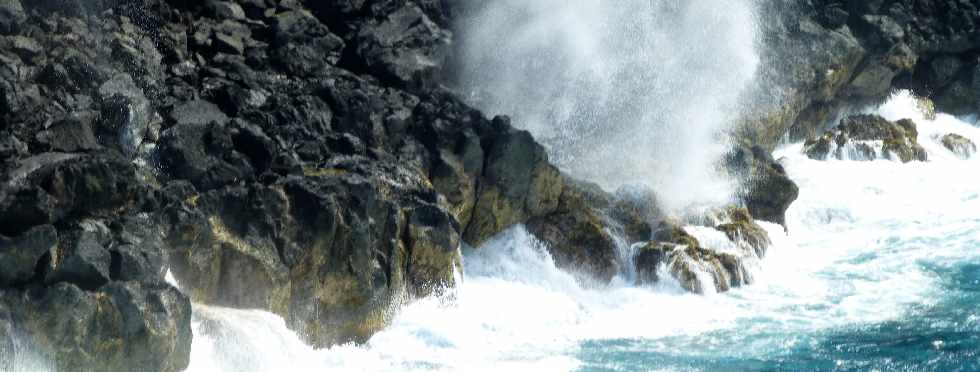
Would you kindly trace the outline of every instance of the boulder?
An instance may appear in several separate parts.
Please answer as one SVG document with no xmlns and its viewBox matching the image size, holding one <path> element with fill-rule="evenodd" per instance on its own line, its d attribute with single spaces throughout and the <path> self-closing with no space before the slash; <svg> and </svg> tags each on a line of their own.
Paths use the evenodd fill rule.
<svg viewBox="0 0 980 372">
<path fill-rule="evenodd" d="M 213 121 L 209 123 L 181 123 L 162 132 L 159 147 L 159 155 L 164 174 L 174 179 L 189 179 L 198 189 L 208 190 L 240 180 L 249 180 L 255 177 L 255 171 L 246 155 L 238 151 L 226 125 Z"/>
<path fill-rule="evenodd" d="M 195 301 L 232 307 L 265 309 L 283 316 L 289 326 L 315 345 L 324 346 L 353 341 L 362 342 L 388 323 L 392 308 L 409 298 L 439 293 L 455 284 L 455 270 L 461 270 L 459 225 L 423 179 L 394 165 L 381 166 L 356 161 L 317 168 L 306 168 L 302 176 L 282 178 L 272 185 L 251 184 L 225 187 L 190 196 L 167 209 L 168 221 L 173 227 L 167 234 L 168 245 L 182 248 L 170 253 L 173 273 Z"/>
<path fill-rule="evenodd" d="M 737 287 L 749 284 L 753 281 L 749 266 L 754 261 L 763 258 L 772 243 L 766 230 L 757 224 L 747 209 L 743 207 L 729 207 L 724 209 L 707 212 L 692 219 L 697 224 L 719 231 L 727 238 L 728 243 L 722 246 L 707 247 L 683 227 L 679 222 L 671 220 L 662 220 L 653 234 L 652 240 L 644 243 L 637 248 L 633 260 L 636 270 L 636 279 L 639 284 L 654 284 L 664 279 L 661 274 L 666 273 L 678 281 L 681 287 L 693 293 L 722 292 Z"/>
<path fill-rule="evenodd" d="M 112 215 L 121 209 L 134 204 L 139 187 L 134 166 L 126 160 L 110 154 L 100 154 L 92 156 L 82 156 L 52 153 L 48 153 L 21 160 L 22 165 L 10 174 L 15 184 L 6 194 L 0 193 L 0 233 L 18 233 L 32 226 L 56 222 L 69 216 L 90 215 Z"/>
<path fill-rule="evenodd" d="M 42 144 L 52 151 L 65 152 L 86 152 L 98 149 L 100 147 L 91 126 L 91 120 L 84 117 L 74 117 L 65 119 L 54 123 L 47 129 L 37 134 L 36 138 L 39 143 Z"/>
<path fill-rule="evenodd" d="M 441 28 L 426 15 L 419 6 L 409 2 L 386 16 L 382 20 L 370 23 L 361 29 L 356 38 L 356 54 L 360 62 L 375 75 L 380 77 L 386 84 L 415 91 L 421 91 L 434 87 L 435 81 L 445 64 L 450 53 L 452 34 L 448 31 Z"/>
<path fill-rule="evenodd" d="M 111 255 L 104 247 L 107 238 L 102 232 L 82 230 L 73 232 L 72 236 L 66 239 L 62 239 L 62 246 L 54 256 L 54 261 L 52 267 L 46 276 L 45 283 L 49 285 L 61 282 L 69 282 L 85 290 L 94 290 L 109 282 L 110 276 Z"/>
<path fill-rule="evenodd" d="M 302 76 L 310 75 L 323 68 L 328 64 L 336 64 L 340 59 L 342 51 L 345 45 L 341 38 L 331 33 L 329 29 L 306 10 L 299 9 L 282 12 L 274 16 L 272 24 L 273 40 L 272 44 L 273 48 L 272 55 L 274 63 L 290 73 Z"/>
<path fill-rule="evenodd" d="M 754 252 L 757 257 L 761 258 L 765 256 L 767 250 L 772 243 L 766 230 L 756 223 L 752 216 L 746 208 L 733 208 L 727 209 L 723 215 L 722 223 L 716 225 L 714 228 L 724 233 L 729 239 L 737 244 L 746 244 Z"/>
<path fill-rule="evenodd" d="M 976 59 L 980 56 L 971 56 L 972 62 L 962 67 L 953 80 L 935 93 L 935 101 L 937 108 L 941 111 L 956 115 L 965 115 L 974 114 L 980 111 L 980 96 L 977 92 L 980 86 L 980 60 Z"/>
<path fill-rule="evenodd" d="M 503 131 L 486 136 L 483 140 L 486 153 L 483 175 L 480 181 L 472 217 L 464 233 L 464 237 L 468 243 L 477 246 L 504 229 L 533 217 L 546 215 L 557 208 L 562 189 L 562 179 L 558 170 L 548 162 L 548 158 L 544 148 L 536 142 L 528 132 L 510 128 L 508 118 L 498 117 L 493 120 Z"/>
<path fill-rule="evenodd" d="M 114 282 L 95 292 L 87 292 L 72 284 L 62 282 L 49 287 L 29 289 L 23 292 L 8 289 L 0 290 L 0 307 L 8 310 L 18 333 L 39 350 L 40 354 L 50 359 L 58 370 L 102 371 L 115 370 L 147 370 L 171 372 L 181 371 L 187 368 L 192 335 L 190 326 L 191 304 L 180 292 L 164 283 Z"/>
<path fill-rule="evenodd" d="M 19 33 L 20 27 L 27 18 L 22 6 L 20 0 L 0 0 L 0 34 L 9 35 Z"/>
<path fill-rule="evenodd" d="M 208 10 L 218 19 L 225 19 L 244 20 L 246 17 L 245 11 L 242 6 L 237 3 L 229 1 L 217 1 L 211 0 L 206 3 Z"/>
<path fill-rule="evenodd" d="M 15 136 L 9 133 L 0 134 L 0 157 L 8 161 L 14 160 L 22 156 L 29 154 L 27 146 Z"/>
<path fill-rule="evenodd" d="M 680 226 L 671 222 L 662 222 L 654 234 L 653 240 L 638 248 L 634 261 L 637 268 L 637 277 L 640 284 L 651 284 L 659 280 L 658 272 L 660 265 L 664 265 L 669 273 L 677 280 L 681 287 L 693 293 L 702 294 L 712 292 L 722 292 L 751 282 L 751 277 L 745 265 L 744 258 L 731 252 L 721 252 L 703 248 L 698 240 L 689 234 Z"/>
<path fill-rule="evenodd" d="M 685 248 L 674 243 L 650 242 L 639 247 L 634 256 L 633 263 L 636 267 L 637 271 L 637 275 L 636 279 L 638 284 L 655 284 L 666 278 L 661 278 L 661 266 L 666 267 L 669 258 L 677 248 Z"/>
<path fill-rule="evenodd" d="M 785 226 L 785 212 L 797 198 L 799 193 L 799 188 L 789 177 L 783 166 L 771 156 L 769 152 L 760 146 L 743 144 L 734 148 L 725 159 L 728 170 L 739 179 L 741 185 L 738 195 L 752 216 L 761 220 L 777 223 Z"/>
<path fill-rule="evenodd" d="M 582 273 L 601 282 L 608 282 L 620 272 L 620 264 L 617 259 L 617 245 L 607 222 L 598 209 L 588 202 L 584 187 L 567 182 L 560 197 L 557 209 L 551 213 L 530 219 L 526 224 L 528 231 L 545 243 L 557 266 L 568 271 Z"/>
<path fill-rule="evenodd" d="M 169 116 L 174 124 L 197 125 L 203 125 L 215 122 L 222 124 L 228 122 L 228 118 L 215 103 L 204 100 L 194 100 L 192 101 L 182 102 L 174 107 Z"/>
<path fill-rule="evenodd" d="M 943 146 L 958 156 L 964 159 L 972 157 L 977 151 L 977 146 L 970 139 L 954 133 L 950 133 L 943 136 L 941 139 Z"/>
<path fill-rule="evenodd" d="M 6 287 L 26 283 L 35 279 L 36 269 L 45 265 L 41 260 L 46 255 L 50 260 L 58 244 L 57 230 L 52 225 L 43 225 L 34 227 L 18 236 L 13 238 L 7 238 L 0 236 L 0 286 Z"/>
<path fill-rule="evenodd" d="M 899 160 L 905 163 L 916 160 L 921 161 L 927 161 L 927 153 L 918 143 L 915 123 L 907 119 L 900 120 L 896 122 L 890 122 L 877 115 L 855 115 L 844 118 L 836 128 L 828 131 L 818 138 L 810 138 L 804 145 L 804 154 L 813 159 L 821 160 L 831 157 L 844 160 L 873 160 L 879 158 L 885 158 Z"/>
</svg>

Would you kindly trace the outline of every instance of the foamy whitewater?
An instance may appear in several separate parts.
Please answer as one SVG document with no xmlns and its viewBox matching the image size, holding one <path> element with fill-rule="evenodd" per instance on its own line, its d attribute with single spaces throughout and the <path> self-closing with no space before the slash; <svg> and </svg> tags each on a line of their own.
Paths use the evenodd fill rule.
<svg viewBox="0 0 980 372">
<path fill-rule="evenodd" d="M 585 371 L 781 369 L 796 370 L 946 370 L 952 368 L 980 368 L 980 209 L 980 160 L 961 160 L 937 143 L 935 136 L 955 132 L 980 143 L 980 128 L 942 113 L 927 121 L 907 93 L 900 93 L 875 111 L 889 119 L 912 118 L 918 125 L 920 143 L 928 150 L 930 162 L 903 164 L 891 161 L 814 161 L 801 155 L 801 144 L 789 144 L 776 153 L 800 188 L 800 197 L 788 212 L 788 236 L 777 226 L 765 224 L 775 243 L 754 272 L 756 283 L 724 294 L 686 295 L 676 283 L 663 283 L 656 287 L 634 287 L 625 279 L 603 288 L 582 285 L 556 267 L 541 245 L 521 227 L 513 228 L 477 250 L 465 251 L 465 276 L 453 299 L 427 299 L 404 307 L 392 325 L 363 345 L 348 345 L 313 351 L 286 329 L 283 320 L 269 313 L 194 306 L 192 371 Z"/>
</svg>

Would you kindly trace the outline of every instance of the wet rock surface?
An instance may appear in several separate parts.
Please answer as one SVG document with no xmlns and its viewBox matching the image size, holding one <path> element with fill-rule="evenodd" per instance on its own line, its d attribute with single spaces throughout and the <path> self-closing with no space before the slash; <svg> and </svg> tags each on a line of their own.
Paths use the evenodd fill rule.
<svg viewBox="0 0 980 372">
<path fill-rule="evenodd" d="M 762 27 L 766 34 L 758 92 L 778 92 L 771 99 L 758 102 L 742 122 L 740 136 L 770 150 L 788 133 L 791 140 L 804 140 L 821 135 L 840 114 L 884 101 L 894 89 L 910 89 L 918 96 L 932 98 L 936 110 L 959 115 L 978 113 L 977 85 L 980 39 L 980 14 L 976 3 L 947 0 L 925 1 L 907 0 L 866 2 L 826 0 L 791 1 L 787 0 L 769 0 L 760 5 L 770 16 L 763 18 Z"/>
<path fill-rule="evenodd" d="M 770 153 L 760 146 L 743 143 L 732 149 L 723 161 L 727 169 L 739 182 L 740 186 L 737 196 L 752 215 L 761 220 L 777 223 L 785 226 L 785 212 L 799 195 L 799 188 L 789 177 L 785 169 Z"/>
<path fill-rule="evenodd" d="M 731 207 L 715 213 L 699 223 L 704 227 L 714 229 L 724 234 L 727 241 L 723 246 L 707 246 L 689 232 L 681 222 L 672 220 L 661 221 L 654 232 L 651 240 L 639 246 L 634 257 L 637 273 L 638 284 L 652 285 L 666 279 L 663 275 L 668 275 L 687 291 L 700 294 L 721 292 L 752 283 L 750 267 L 765 255 L 772 243 L 767 231 L 757 224 L 746 208 Z"/>
<path fill-rule="evenodd" d="M 818 137 L 807 140 L 804 145 L 804 153 L 812 159 L 823 160 L 829 157 L 844 160 L 874 160 L 880 158 L 892 159 L 906 163 L 912 161 L 925 161 L 929 159 L 924 148 L 918 144 L 917 138 L 918 134 L 915 123 L 907 119 L 891 122 L 875 115 L 856 115 L 842 119 L 840 125 Z"/>
</svg>

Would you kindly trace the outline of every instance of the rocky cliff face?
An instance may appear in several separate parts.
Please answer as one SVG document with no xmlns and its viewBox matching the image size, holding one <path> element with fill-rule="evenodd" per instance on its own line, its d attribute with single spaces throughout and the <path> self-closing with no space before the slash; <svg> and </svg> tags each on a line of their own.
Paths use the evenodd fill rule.
<svg viewBox="0 0 980 372">
<path fill-rule="evenodd" d="M 924 1 L 906 0 L 853 1 L 845 0 L 769 0 L 759 4 L 768 16 L 762 18 L 764 35 L 763 62 L 757 96 L 762 97 L 742 125 L 742 137 L 770 149 L 787 133 L 792 140 L 803 140 L 815 137 L 850 109 L 882 101 L 896 88 L 911 89 L 917 95 L 934 99 L 937 110 L 957 114 L 976 113 L 980 108 L 978 71 L 980 39 L 980 6 L 973 2 L 949 0 Z"/>
<path fill-rule="evenodd" d="M 15 334 L 31 342 L 61 368 L 178 371 L 186 367 L 190 342 L 190 302 L 273 311 L 317 347 L 365 339 L 385 325 L 398 305 L 415 297 L 436 294 L 454 285 L 460 265 L 460 243 L 478 245 L 509 226 L 534 219 L 542 225 L 565 227 L 566 216 L 581 216 L 592 229 L 580 233 L 581 239 L 566 243 L 561 234 L 543 235 L 567 256 L 566 267 L 595 266 L 593 274 L 608 281 L 616 270 L 608 260 L 614 247 L 603 224 L 613 220 L 642 232 L 647 221 L 628 213 L 609 214 L 571 197 L 573 190 L 529 133 L 512 128 L 507 117 L 487 118 L 438 85 L 438 76 L 450 55 L 452 7 L 439 2 L 163 1 L 0 1 L 0 175 L 0 317 L 4 346 Z M 183 294 L 162 280 L 168 267 L 182 285 Z M 596 190 L 607 203 L 615 198 Z"/>
</svg>

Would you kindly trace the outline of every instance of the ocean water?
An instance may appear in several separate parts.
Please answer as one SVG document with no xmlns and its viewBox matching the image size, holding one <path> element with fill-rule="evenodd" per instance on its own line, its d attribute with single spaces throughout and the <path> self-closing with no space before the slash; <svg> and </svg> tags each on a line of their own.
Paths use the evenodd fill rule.
<svg viewBox="0 0 980 372">
<path fill-rule="evenodd" d="M 980 142 L 980 129 L 968 121 L 941 114 L 934 121 L 925 119 L 908 93 L 899 93 L 883 106 L 873 110 L 890 119 L 913 118 L 918 124 L 920 142 L 928 150 L 931 161 L 905 164 L 891 161 L 815 161 L 801 155 L 802 144 L 788 144 L 775 153 L 801 188 L 800 198 L 788 212 L 788 235 L 779 226 L 764 224 L 775 242 L 768 255 L 754 267 L 755 284 L 724 293 L 700 296 L 684 293 L 676 283 L 664 282 L 654 287 L 636 287 L 623 278 L 606 287 L 577 282 L 570 274 L 557 270 L 542 246 L 520 226 L 509 230 L 480 249 L 465 251 L 464 279 L 451 300 L 434 298 L 418 301 L 402 309 L 392 325 L 362 345 L 344 345 L 322 350 L 311 349 L 285 328 L 283 320 L 269 313 L 195 306 L 191 371 L 670 371 L 791 370 L 970 371 L 980 369 L 980 159 L 961 160 L 941 146 L 935 136 L 955 132 Z"/>
</svg>

